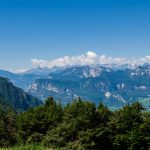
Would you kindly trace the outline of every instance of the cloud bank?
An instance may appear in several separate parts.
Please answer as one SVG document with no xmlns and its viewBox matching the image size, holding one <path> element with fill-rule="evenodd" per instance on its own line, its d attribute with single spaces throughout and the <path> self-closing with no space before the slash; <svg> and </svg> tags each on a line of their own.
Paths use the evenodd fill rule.
<svg viewBox="0 0 150 150">
<path fill-rule="evenodd" d="M 32 59 L 31 60 L 33 67 L 39 67 L 43 68 L 45 67 L 49 68 L 58 67 L 65 67 L 74 66 L 79 65 L 77 66 L 92 65 L 98 65 L 96 64 L 106 65 L 106 64 L 111 66 L 112 65 L 123 65 L 127 64 L 131 66 L 132 67 L 139 65 L 145 64 L 146 63 L 150 63 L 150 56 L 146 56 L 141 58 L 134 58 L 130 59 L 121 57 L 112 57 L 104 55 L 99 55 L 92 51 L 89 51 L 85 54 L 84 54 L 76 56 L 66 56 L 49 61 L 46 60 Z"/>
</svg>

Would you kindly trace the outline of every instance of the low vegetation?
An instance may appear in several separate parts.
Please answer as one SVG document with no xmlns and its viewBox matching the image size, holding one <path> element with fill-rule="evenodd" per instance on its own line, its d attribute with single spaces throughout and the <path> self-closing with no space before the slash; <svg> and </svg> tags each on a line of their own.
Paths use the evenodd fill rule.
<svg viewBox="0 0 150 150">
<path fill-rule="evenodd" d="M 10 147 L 4 148 L 0 148 L 0 150 L 53 150 L 51 149 L 46 149 L 42 146 L 38 145 L 32 145 L 34 144 L 30 145 L 29 144 L 27 145 L 23 145 Z"/>
<path fill-rule="evenodd" d="M 12 111 L 9 109 L 0 109 L 0 147 L 5 150 L 44 150 L 54 150 L 113 150 L 146 150 L 150 149 L 150 112 L 144 112 L 141 104 L 136 102 L 131 105 L 127 105 L 121 109 L 115 111 L 111 111 L 105 106 L 101 102 L 97 107 L 94 103 L 86 101 L 82 101 L 81 99 L 75 100 L 63 107 L 60 102 L 56 102 L 52 97 L 49 97 L 44 105 L 29 109 L 28 111 L 20 113 Z"/>
</svg>

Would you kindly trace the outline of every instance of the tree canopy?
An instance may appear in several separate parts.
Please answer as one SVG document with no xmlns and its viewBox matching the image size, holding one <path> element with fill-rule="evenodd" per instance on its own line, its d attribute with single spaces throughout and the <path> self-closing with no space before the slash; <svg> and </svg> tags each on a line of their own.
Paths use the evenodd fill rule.
<svg viewBox="0 0 150 150">
<path fill-rule="evenodd" d="M 93 102 L 84 101 L 80 99 L 74 100 L 70 103 L 62 107 L 61 102 L 55 101 L 51 96 L 46 100 L 45 104 L 34 108 L 30 108 L 28 111 L 20 113 L 16 113 L 11 110 L 6 110 L 0 109 L 0 147 L 14 145 L 20 143 L 26 144 L 27 143 L 38 144 L 42 144 L 47 147 L 56 148 L 58 147 L 65 150 L 69 149 L 80 150 L 89 150 L 93 149 L 100 150 L 137 150 L 137 149 L 141 150 L 150 149 L 150 112 L 144 112 L 141 104 L 136 102 L 130 105 L 125 106 L 121 109 L 114 111 L 109 110 L 108 108 L 101 103 L 97 107 Z"/>
</svg>

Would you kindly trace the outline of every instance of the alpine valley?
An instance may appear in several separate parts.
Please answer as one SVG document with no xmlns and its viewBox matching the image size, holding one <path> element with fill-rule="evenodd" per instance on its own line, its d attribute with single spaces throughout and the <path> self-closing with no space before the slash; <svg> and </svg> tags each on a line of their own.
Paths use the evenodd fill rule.
<svg viewBox="0 0 150 150">
<path fill-rule="evenodd" d="M 111 109 L 117 109 L 125 105 L 138 101 L 142 103 L 144 107 L 150 110 L 150 64 L 145 64 L 143 65 L 134 67 L 134 68 L 127 65 L 118 66 L 102 65 L 89 65 L 83 66 L 61 67 L 56 67 L 51 69 L 47 68 L 35 68 L 24 72 L 20 74 L 11 73 L 10 71 L 0 70 L 0 76 L 2 76 L 9 79 L 14 85 L 19 87 L 25 90 L 29 94 L 38 98 L 44 101 L 47 97 L 52 96 L 56 99 L 61 100 L 63 104 L 70 102 L 74 99 L 80 97 L 85 100 L 89 100 L 95 102 L 93 103 L 99 104 L 99 102 L 103 102 L 106 105 Z"/>
</svg>

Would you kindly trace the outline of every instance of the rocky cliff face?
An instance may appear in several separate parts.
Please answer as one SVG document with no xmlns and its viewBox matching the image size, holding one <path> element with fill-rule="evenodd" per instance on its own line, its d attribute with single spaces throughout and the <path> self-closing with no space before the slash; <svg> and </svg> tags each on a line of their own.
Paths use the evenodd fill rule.
<svg viewBox="0 0 150 150">
<path fill-rule="evenodd" d="M 86 67 L 84 68 L 76 67 L 78 68 L 71 68 L 68 70 L 61 72 L 57 74 L 50 74 L 53 79 L 40 79 L 36 80 L 34 84 L 30 88 L 29 93 L 30 93 L 43 99 L 51 95 L 57 98 L 61 98 L 64 103 L 66 103 L 76 97 L 81 97 L 85 99 L 92 100 L 98 104 L 100 100 L 110 107 L 114 108 L 118 108 L 122 106 L 135 101 L 139 101 L 143 103 L 148 109 L 150 106 L 150 66 L 141 66 L 134 69 L 125 69 L 117 70 L 104 68 L 100 68 L 97 74 L 91 75 L 89 72 L 90 69 Z"/>
</svg>

